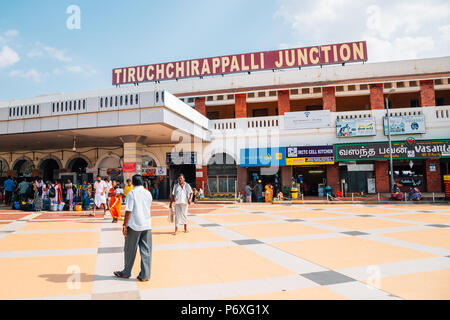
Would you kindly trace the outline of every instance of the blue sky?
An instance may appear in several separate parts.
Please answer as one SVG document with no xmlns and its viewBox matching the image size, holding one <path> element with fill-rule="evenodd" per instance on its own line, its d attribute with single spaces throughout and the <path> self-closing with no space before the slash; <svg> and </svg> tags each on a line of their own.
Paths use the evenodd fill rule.
<svg viewBox="0 0 450 320">
<path fill-rule="evenodd" d="M 236 0 L 218 1 L 210 0 L 174 1 L 63 0 L 0 1 L 0 100 L 6 100 L 59 92 L 71 92 L 111 87 L 111 69 L 118 67 L 249 52 L 347 41 L 368 40 L 368 62 L 429 57 L 450 55 L 450 6 L 446 0 L 418 1 L 374 1 L 326 0 L 309 1 L 289 0 Z M 67 29 L 66 22 L 70 15 L 65 12 L 70 5 L 77 5 L 81 11 L 81 28 L 73 30 Z"/>
</svg>

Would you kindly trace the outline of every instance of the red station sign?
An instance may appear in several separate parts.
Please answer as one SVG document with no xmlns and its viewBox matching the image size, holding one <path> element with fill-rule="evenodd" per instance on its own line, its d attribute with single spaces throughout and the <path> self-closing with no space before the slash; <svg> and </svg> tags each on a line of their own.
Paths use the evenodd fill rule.
<svg viewBox="0 0 450 320">
<path fill-rule="evenodd" d="M 213 75 L 266 70 L 284 69 L 298 67 L 367 61 L 367 49 L 365 40 L 364 41 L 354 42 L 299 48 L 232 55 L 164 63 L 129 67 L 117 68 L 113 69 L 112 74 L 112 85 L 186 78 L 193 77 L 200 77 Z"/>
</svg>

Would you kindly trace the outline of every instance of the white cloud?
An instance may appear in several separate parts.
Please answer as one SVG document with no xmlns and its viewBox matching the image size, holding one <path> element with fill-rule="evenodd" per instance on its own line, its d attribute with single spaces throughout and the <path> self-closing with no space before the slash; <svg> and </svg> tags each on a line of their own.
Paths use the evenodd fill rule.
<svg viewBox="0 0 450 320">
<path fill-rule="evenodd" d="M 61 50 L 53 47 L 48 46 L 44 46 L 44 45 L 38 42 L 37 41 L 36 45 L 37 46 L 27 53 L 27 56 L 31 58 L 39 57 L 43 57 L 45 56 L 64 62 L 71 62 L 72 58 L 67 56 L 65 53 L 65 50 Z"/>
<path fill-rule="evenodd" d="M 14 30 L 9 30 L 4 32 L 3 34 L 7 37 L 15 37 L 19 35 L 19 31 L 17 30 L 16 30 L 12 29 Z"/>
<path fill-rule="evenodd" d="M 75 74 L 80 74 L 84 75 L 89 76 L 96 74 L 96 70 L 90 68 L 86 68 L 81 66 L 67 66 L 66 69 L 68 71 Z"/>
<path fill-rule="evenodd" d="M 386 1 L 382 0 L 363 0 L 359 1 L 341 0 L 318 0 L 309 2 L 293 0 L 280 0 L 280 6 L 275 14 L 275 18 L 282 18 L 291 28 L 295 37 L 290 47 L 301 45 L 312 45 L 363 40 L 367 40 L 369 62 L 380 61 L 432 57 L 450 55 L 450 4 L 449 0 L 431 0 L 427 1 L 409 0 Z M 286 47 L 285 42 L 278 47 Z"/>
<path fill-rule="evenodd" d="M 12 65 L 16 63 L 20 60 L 20 58 L 16 51 L 7 46 L 3 46 L 2 50 L 0 52 L 0 68 L 7 67 Z"/>
<path fill-rule="evenodd" d="M 39 83 L 44 81 L 48 76 L 48 73 L 42 73 L 34 69 L 31 69 L 27 71 L 19 70 L 14 70 L 10 72 L 10 76 L 23 78 L 24 79 L 28 79 Z"/>
</svg>

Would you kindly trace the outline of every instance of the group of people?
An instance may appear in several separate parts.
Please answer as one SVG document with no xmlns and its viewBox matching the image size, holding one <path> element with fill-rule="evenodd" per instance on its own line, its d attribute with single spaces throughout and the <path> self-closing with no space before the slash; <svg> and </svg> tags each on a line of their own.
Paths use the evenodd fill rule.
<svg viewBox="0 0 450 320">
<path fill-rule="evenodd" d="M 257 180 L 257 182 L 252 185 L 251 181 L 247 183 L 244 189 L 245 202 L 265 202 L 270 203 L 273 201 L 274 193 L 274 188 L 271 183 L 268 183 L 263 187 L 261 180 Z M 280 190 L 276 190 L 276 195 L 277 199 L 282 199 L 283 196 Z"/>
<path fill-rule="evenodd" d="M 409 191 L 407 196 L 407 200 L 414 201 L 418 201 L 422 199 L 422 195 L 420 191 L 417 187 L 413 186 L 415 187 L 411 187 Z M 404 199 L 404 195 L 401 191 L 400 186 L 396 184 L 394 184 L 393 189 L 391 195 L 391 199 L 400 201 Z"/>
</svg>

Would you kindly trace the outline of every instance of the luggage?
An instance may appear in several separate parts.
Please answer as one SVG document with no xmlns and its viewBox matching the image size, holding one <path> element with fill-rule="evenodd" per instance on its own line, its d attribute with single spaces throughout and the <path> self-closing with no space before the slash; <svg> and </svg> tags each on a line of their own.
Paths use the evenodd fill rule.
<svg viewBox="0 0 450 320">
<path fill-rule="evenodd" d="M 33 211 L 33 205 L 30 203 L 24 203 L 26 204 L 21 204 L 20 207 L 21 210 L 24 211 Z"/>
<path fill-rule="evenodd" d="M 14 209 L 16 210 L 20 210 L 21 205 L 19 201 L 15 201 L 14 204 Z"/>
<path fill-rule="evenodd" d="M 50 211 L 57 211 L 58 209 L 58 204 L 56 203 L 51 203 L 50 206 Z"/>
<path fill-rule="evenodd" d="M 43 199 L 43 210 L 46 211 L 50 211 L 50 200 L 48 199 Z"/>
<path fill-rule="evenodd" d="M 49 190 L 49 195 L 48 193 L 49 198 L 54 198 L 56 195 L 56 191 L 54 187 L 51 187 Z"/>
<path fill-rule="evenodd" d="M 57 207 L 58 209 L 58 211 L 63 211 L 65 204 L 66 203 L 63 202 L 59 203 Z"/>
<path fill-rule="evenodd" d="M 75 210 L 78 211 L 82 211 L 82 203 L 76 203 L 75 206 Z"/>
</svg>

